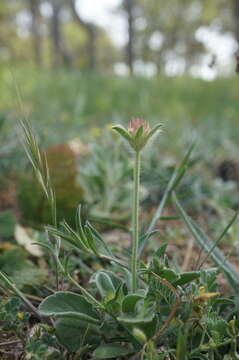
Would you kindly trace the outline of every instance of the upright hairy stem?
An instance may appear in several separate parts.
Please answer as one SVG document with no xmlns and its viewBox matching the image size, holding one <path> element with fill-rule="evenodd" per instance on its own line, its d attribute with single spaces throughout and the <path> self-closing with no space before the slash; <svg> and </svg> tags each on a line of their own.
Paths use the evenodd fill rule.
<svg viewBox="0 0 239 360">
<path fill-rule="evenodd" d="M 137 256 L 138 252 L 139 234 L 139 194 L 140 172 L 140 151 L 136 151 L 135 153 L 134 172 L 134 183 L 133 204 L 133 209 L 132 226 L 133 234 L 132 241 L 133 239 L 132 248 L 131 266 L 132 282 L 132 292 L 135 292 L 137 288 Z"/>
<path fill-rule="evenodd" d="M 131 120 L 128 128 L 127 129 L 119 125 L 113 126 L 113 129 L 117 131 L 120 136 L 124 138 L 130 146 L 135 152 L 134 175 L 134 189 L 133 206 L 132 227 L 133 241 L 132 246 L 131 269 L 131 273 L 132 277 L 131 281 L 132 291 L 135 292 L 137 288 L 137 266 L 139 235 L 139 193 L 140 171 L 140 155 L 141 151 L 145 146 L 149 140 L 160 128 L 162 124 L 158 124 L 151 129 L 148 122 L 141 118 L 137 118 Z"/>
</svg>

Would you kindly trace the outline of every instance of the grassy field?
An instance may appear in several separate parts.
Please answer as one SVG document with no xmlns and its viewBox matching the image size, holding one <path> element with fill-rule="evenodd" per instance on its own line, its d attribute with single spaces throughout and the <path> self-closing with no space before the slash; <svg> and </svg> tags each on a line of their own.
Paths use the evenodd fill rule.
<svg viewBox="0 0 239 360">
<path fill-rule="evenodd" d="M 237 210 L 239 206 L 238 119 L 237 78 L 220 79 L 210 82 L 189 78 L 122 78 L 107 74 L 92 74 L 62 71 L 52 72 L 22 69 L 12 71 L 1 69 L 0 98 L 0 293 L 17 295 L 22 301 L 11 296 L 0 301 L 0 336 L 12 341 L 2 343 L 7 360 L 11 352 L 24 354 L 30 359 L 95 359 L 118 358 L 120 353 L 126 359 L 159 359 L 196 359 L 224 360 L 233 352 L 238 359 L 238 300 L 239 284 L 237 248 L 238 236 Z M 130 117 L 144 117 L 152 124 L 163 123 L 163 133 L 143 153 L 141 174 L 139 163 L 138 144 L 143 144 L 149 133 L 146 125 L 127 133 L 128 148 L 122 145 L 122 138 L 111 130 L 112 125 L 118 123 L 126 126 Z M 39 140 L 39 149 L 27 121 L 19 129 L 19 118 L 29 119 Z M 57 319 L 52 328 L 42 322 L 42 316 Z M 74 152 L 68 143 L 77 138 L 80 150 Z M 182 160 L 192 141 L 196 142 L 193 153 Z M 222 164 L 229 169 L 227 179 L 218 173 Z M 35 170 L 35 176 L 24 151 L 22 139 Z M 9 344 L 16 343 L 20 345 L 13 349 Z M 80 340 L 86 338 L 89 346 Z M 219 271 L 225 276 L 217 278 Z M 46 158 L 49 167 L 43 165 Z M 149 232 L 155 228 L 160 232 Z"/>
<path fill-rule="evenodd" d="M 53 72 L 18 69 L 11 72 L 7 69 L 2 69 L 0 73 L 0 90 L 1 94 L 0 107 L 1 118 L 6 120 L 2 131 L 3 136 L 15 127 L 15 123 L 21 116 L 16 93 L 16 83 L 19 88 L 24 108 L 35 128 L 39 131 L 47 144 L 65 142 L 73 137 L 79 136 L 84 139 L 88 129 L 114 123 L 126 123 L 130 117 L 144 117 L 152 123 L 163 122 L 166 135 L 162 141 L 167 148 L 176 151 L 194 136 L 198 138 L 203 147 L 203 151 L 209 156 L 215 145 L 218 152 L 225 151 L 233 151 L 233 145 L 237 144 L 239 107 L 238 96 L 238 78 L 219 79 L 213 82 L 207 82 L 202 80 L 183 77 L 177 78 L 167 78 L 163 76 L 150 79 L 140 77 L 130 78 L 117 77 L 109 74 L 92 74 L 62 71 Z"/>
<path fill-rule="evenodd" d="M 145 117 L 152 125 L 158 122 L 163 123 L 164 133 L 145 156 L 145 168 L 142 178 L 151 192 L 158 187 L 158 179 L 166 184 L 170 176 L 169 166 L 179 163 L 190 143 L 195 139 L 196 145 L 193 154 L 193 160 L 198 165 L 194 173 L 189 175 L 185 185 L 192 190 L 194 196 L 186 196 L 188 202 L 194 209 L 210 198 L 214 203 L 235 208 L 238 200 L 234 194 L 235 186 L 214 182 L 215 172 L 219 163 L 224 160 L 238 160 L 238 138 L 239 134 L 238 119 L 239 113 L 238 90 L 238 80 L 236 76 L 232 78 L 222 78 L 212 82 L 187 77 L 169 78 L 162 76 L 147 79 L 142 77 L 127 78 L 106 74 L 92 74 L 73 71 L 60 70 L 56 72 L 21 68 L 12 70 L 2 68 L 0 72 L 1 81 L 0 86 L 1 154 L 0 161 L 3 175 L 4 169 L 15 168 L 17 172 L 23 171 L 26 158 L 19 140 L 18 122 L 24 114 L 28 117 L 38 135 L 41 147 L 65 143 L 76 138 L 86 144 L 99 144 L 102 158 L 112 146 L 111 124 L 119 123 L 126 126 L 130 117 Z M 100 170 L 90 168 L 90 172 L 100 175 Z M 107 142 L 102 134 L 107 132 Z M 23 167 L 20 166 L 19 160 L 23 160 Z M 107 159 L 109 165 L 113 159 Z M 97 155 L 95 161 L 94 167 L 97 163 Z M 18 98 L 20 93 L 20 105 Z"/>
</svg>

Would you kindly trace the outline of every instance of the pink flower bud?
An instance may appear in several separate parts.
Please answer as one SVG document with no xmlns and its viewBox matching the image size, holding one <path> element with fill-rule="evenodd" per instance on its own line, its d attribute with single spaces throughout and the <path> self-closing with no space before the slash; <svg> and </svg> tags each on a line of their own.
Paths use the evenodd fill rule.
<svg viewBox="0 0 239 360">
<path fill-rule="evenodd" d="M 130 122 L 129 126 L 127 130 L 132 134 L 135 134 L 137 131 L 139 127 L 143 126 L 144 134 L 145 134 L 150 131 L 150 127 L 148 121 L 142 118 L 132 118 L 130 121 Z"/>
</svg>

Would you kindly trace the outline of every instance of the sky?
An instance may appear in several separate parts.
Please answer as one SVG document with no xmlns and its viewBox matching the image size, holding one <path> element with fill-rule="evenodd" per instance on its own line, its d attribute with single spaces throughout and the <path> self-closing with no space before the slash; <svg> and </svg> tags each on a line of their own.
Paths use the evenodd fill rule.
<svg viewBox="0 0 239 360">
<path fill-rule="evenodd" d="M 121 2 L 120 0 L 78 0 L 77 7 L 82 15 L 86 20 L 90 20 L 104 27 L 108 31 L 110 36 L 114 40 L 115 44 L 120 46 L 125 44 L 126 38 L 126 25 L 123 17 L 117 9 Z"/>
</svg>

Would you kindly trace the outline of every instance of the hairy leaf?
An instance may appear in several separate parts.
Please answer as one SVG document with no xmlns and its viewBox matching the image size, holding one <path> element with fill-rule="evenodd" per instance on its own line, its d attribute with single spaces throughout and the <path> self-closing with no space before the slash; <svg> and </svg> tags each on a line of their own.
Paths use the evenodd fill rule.
<svg viewBox="0 0 239 360">
<path fill-rule="evenodd" d="M 45 316 L 52 316 L 60 318 L 65 318 L 63 317 L 80 319 L 84 321 L 88 321 L 89 323 L 98 324 L 99 322 L 99 318 L 96 312 L 93 308 L 91 304 L 82 296 L 71 292 L 58 292 L 53 295 L 48 296 L 47 298 L 43 300 L 39 307 L 40 313 Z"/>
</svg>

